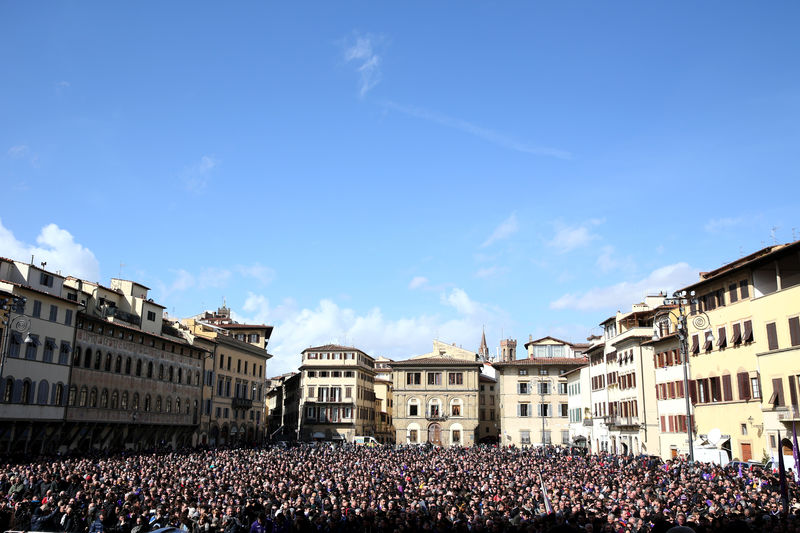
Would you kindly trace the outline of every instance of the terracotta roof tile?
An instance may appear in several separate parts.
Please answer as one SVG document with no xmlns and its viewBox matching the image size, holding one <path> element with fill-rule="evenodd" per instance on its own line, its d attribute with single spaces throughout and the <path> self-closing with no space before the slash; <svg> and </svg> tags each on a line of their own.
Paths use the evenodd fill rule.
<svg viewBox="0 0 800 533">
<path fill-rule="evenodd" d="M 572 358 L 555 358 L 546 357 L 544 358 L 534 358 L 520 359 L 510 362 L 495 363 L 495 366 L 512 366 L 516 365 L 533 366 L 560 365 L 582 365 L 588 363 L 588 359 L 584 357 Z"/>
</svg>

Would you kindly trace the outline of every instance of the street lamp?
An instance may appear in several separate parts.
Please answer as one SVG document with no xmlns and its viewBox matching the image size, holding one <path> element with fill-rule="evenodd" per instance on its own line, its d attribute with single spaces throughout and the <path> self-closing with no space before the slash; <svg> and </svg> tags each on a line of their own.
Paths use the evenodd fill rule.
<svg viewBox="0 0 800 533">
<path fill-rule="evenodd" d="M 23 315 L 25 304 L 27 300 L 25 297 L 17 296 L 13 296 L 9 298 L 0 298 L 0 309 L 7 312 L 2 321 L 5 331 L 0 358 L 0 378 L 2 378 L 4 367 L 8 353 L 9 348 L 10 334 L 12 329 L 16 332 L 22 334 L 26 334 L 24 341 L 25 345 L 34 342 L 29 333 L 31 327 L 31 323 L 29 319 Z M 11 317 L 12 312 L 17 313 L 16 317 Z"/>
<path fill-rule="evenodd" d="M 654 332 L 652 340 L 656 341 L 660 340 L 659 323 L 665 318 L 673 316 L 677 322 L 676 326 L 680 352 L 683 366 L 684 390 L 687 425 L 687 436 L 690 462 L 694 462 L 694 455 L 692 421 L 691 404 L 688 383 L 688 331 L 687 322 L 688 316 L 686 307 L 688 304 L 697 305 L 698 301 L 695 297 L 695 291 L 679 291 L 674 293 L 672 298 L 666 298 L 663 303 L 669 306 L 677 306 L 677 308 L 669 311 L 663 311 L 654 316 Z M 700 311 L 695 313 L 692 323 L 696 330 L 703 330 L 710 325 L 711 321 L 705 312 Z M 713 342 L 713 335 L 710 331 L 705 338 L 707 342 Z"/>
</svg>

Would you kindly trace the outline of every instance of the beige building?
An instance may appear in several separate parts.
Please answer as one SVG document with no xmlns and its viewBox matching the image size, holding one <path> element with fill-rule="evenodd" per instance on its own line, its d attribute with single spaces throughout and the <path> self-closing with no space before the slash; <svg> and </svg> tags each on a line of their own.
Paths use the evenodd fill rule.
<svg viewBox="0 0 800 533">
<path fill-rule="evenodd" d="M 0 409 L 0 452 L 52 453 L 57 451 L 65 412 L 77 314 L 81 307 L 79 302 L 62 296 L 64 277 L 31 264 L 0 258 L 0 289 L 6 302 L 1 336 L 0 395 L 2 402 Z"/>
<path fill-rule="evenodd" d="M 498 404 L 497 400 L 498 396 L 498 389 L 497 380 L 486 373 L 482 372 L 479 376 L 479 424 L 477 438 L 477 443 L 495 443 L 499 442 L 500 426 Z M 487 366 L 485 363 L 483 368 L 485 371 Z"/>
<path fill-rule="evenodd" d="M 394 443 L 395 433 L 392 420 L 393 398 L 393 390 L 391 360 L 384 357 L 378 357 L 375 361 L 375 369 L 376 371 L 374 384 L 375 396 L 376 428 L 375 438 L 382 444 L 390 444 Z"/>
<path fill-rule="evenodd" d="M 305 349 L 301 355 L 301 391 L 299 405 L 298 436 L 301 441 L 322 440 L 352 442 L 354 436 L 376 436 L 375 389 L 375 360 L 363 351 L 353 347 L 329 344 Z"/>
<path fill-rule="evenodd" d="M 690 396 L 695 401 L 694 410 L 699 438 L 704 439 L 716 428 L 722 436 L 716 443 L 734 459 L 759 460 L 777 456 L 780 448 L 778 433 L 784 438 L 791 430 L 792 422 L 800 421 L 798 383 L 800 370 L 800 245 L 800 241 L 789 244 L 770 246 L 710 272 L 701 273 L 700 281 L 683 289 L 695 292 L 698 303 L 690 306 L 689 331 L 689 346 L 691 371 Z M 710 325 L 700 324 L 703 311 L 710 318 Z"/>
<path fill-rule="evenodd" d="M 209 418 L 208 441 L 211 446 L 263 442 L 266 437 L 266 363 L 272 356 L 266 348 L 273 329 L 272 326 L 239 324 L 232 320 L 230 309 L 224 305 L 215 312 L 206 312 L 181 321 L 182 325 L 188 329 L 189 335 L 215 341 L 215 353 L 206 360 L 206 381 L 214 385 L 204 389 L 207 396 L 202 399 Z"/>
<path fill-rule="evenodd" d="M 404 361 L 392 362 L 394 389 L 393 393 L 395 442 L 399 444 L 421 444 L 426 443 L 445 446 L 461 445 L 470 446 L 479 441 L 479 391 L 482 363 L 477 353 L 434 340 L 433 351 Z"/>
<path fill-rule="evenodd" d="M 537 340 L 530 340 L 525 345 L 529 355 L 526 359 L 495 363 L 499 389 L 501 440 L 502 445 L 524 446 L 550 444 L 571 445 L 566 372 L 586 364 L 587 360 L 581 355 L 585 345 L 577 345 L 551 337 L 545 337 Z"/>
</svg>

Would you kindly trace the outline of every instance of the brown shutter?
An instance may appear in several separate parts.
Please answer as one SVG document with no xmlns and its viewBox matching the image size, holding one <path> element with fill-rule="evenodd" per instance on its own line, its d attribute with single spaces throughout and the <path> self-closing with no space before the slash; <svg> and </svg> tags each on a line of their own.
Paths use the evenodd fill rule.
<svg viewBox="0 0 800 533">
<path fill-rule="evenodd" d="M 722 376 L 723 392 L 723 401 L 733 401 L 732 391 L 731 378 L 730 374 L 726 374 Z"/>
<path fill-rule="evenodd" d="M 725 293 L 724 289 L 719 289 L 717 292 L 717 303 L 719 307 L 725 306 Z"/>
<path fill-rule="evenodd" d="M 694 405 L 697 401 L 697 385 L 696 380 L 689 380 L 689 394 L 691 402 Z"/>
<path fill-rule="evenodd" d="M 798 400 L 797 396 L 796 383 L 796 378 L 794 375 L 790 375 L 788 379 L 789 379 L 789 388 L 791 403 L 792 406 L 797 406 L 798 404 L 797 400 Z"/>
<path fill-rule="evenodd" d="M 737 374 L 737 378 L 739 390 L 739 400 L 748 400 L 751 398 L 750 389 L 749 376 L 747 372 L 740 372 Z"/>
<path fill-rule="evenodd" d="M 717 346 L 720 348 L 725 348 L 727 345 L 726 329 L 723 325 L 722 327 L 718 328 L 718 334 L 719 340 L 718 338 Z"/>
<path fill-rule="evenodd" d="M 742 339 L 741 325 L 737 323 L 732 325 L 733 334 L 731 344 L 735 346 L 740 344 Z"/>
<path fill-rule="evenodd" d="M 705 332 L 703 334 L 704 338 L 704 342 L 703 349 L 708 352 L 709 351 L 713 350 L 713 345 L 712 341 L 708 340 Z"/>
<path fill-rule="evenodd" d="M 747 342 L 751 342 L 754 340 L 752 326 L 752 321 L 748 320 L 744 322 L 744 326 L 743 341 L 747 343 Z"/>
<path fill-rule="evenodd" d="M 775 405 L 784 407 L 785 403 L 782 378 L 775 378 L 772 380 L 773 386 L 773 398 L 771 398 L 771 402 Z"/>
<path fill-rule="evenodd" d="M 790 338 L 791 346 L 796 346 L 800 345 L 800 318 L 794 317 L 789 319 L 789 326 Z"/>
<path fill-rule="evenodd" d="M 729 285 L 729 298 L 731 303 L 734 303 L 738 301 L 738 298 L 737 287 L 736 283 L 734 283 Z"/>
<path fill-rule="evenodd" d="M 766 328 L 768 347 L 769 350 L 778 350 L 778 345 L 776 325 L 774 322 L 766 324 Z"/>
<path fill-rule="evenodd" d="M 696 334 L 692 336 L 692 341 L 691 352 L 689 353 L 696 355 L 699 353 L 699 335 Z"/>
<path fill-rule="evenodd" d="M 741 299 L 745 299 L 749 297 L 749 288 L 747 280 L 743 280 L 739 283 L 740 287 Z"/>
</svg>

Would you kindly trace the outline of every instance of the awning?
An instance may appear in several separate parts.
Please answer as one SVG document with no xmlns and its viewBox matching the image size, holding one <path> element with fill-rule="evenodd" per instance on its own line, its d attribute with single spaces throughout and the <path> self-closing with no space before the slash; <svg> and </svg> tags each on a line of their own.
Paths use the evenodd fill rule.
<svg viewBox="0 0 800 533">
<path fill-rule="evenodd" d="M 72 350 L 69 342 L 63 342 L 61 346 L 61 352 L 64 353 L 71 353 Z"/>
<path fill-rule="evenodd" d="M 312 438 L 317 439 L 323 439 L 325 438 L 325 434 L 322 432 L 315 432 L 312 434 Z"/>
<path fill-rule="evenodd" d="M 22 342 L 22 338 L 21 333 L 16 331 L 12 331 L 11 334 L 11 340 L 16 344 L 21 344 Z"/>
<path fill-rule="evenodd" d="M 39 342 L 38 336 L 30 335 L 31 341 L 30 345 L 31 344 L 32 344 L 37 347 L 41 345 L 40 340 Z"/>
<path fill-rule="evenodd" d="M 46 339 L 46 347 L 47 347 L 54 350 L 57 349 L 57 345 L 55 341 L 52 339 L 48 339 L 50 338 Z"/>
</svg>

